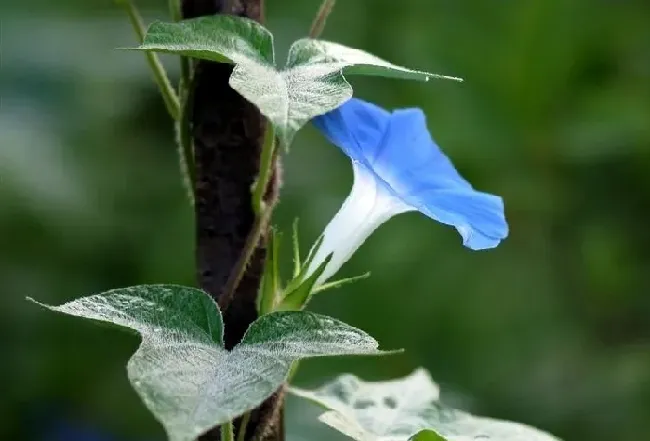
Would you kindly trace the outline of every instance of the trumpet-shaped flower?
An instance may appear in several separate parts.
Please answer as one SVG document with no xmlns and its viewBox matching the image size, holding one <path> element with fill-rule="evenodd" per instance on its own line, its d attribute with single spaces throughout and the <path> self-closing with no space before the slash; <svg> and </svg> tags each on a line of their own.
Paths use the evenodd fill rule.
<svg viewBox="0 0 650 441">
<path fill-rule="evenodd" d="M 352 160 L 354 179 L 352 190 L 340 209 L 324 230 L 322 241 L 315 253 L 308 272 L 312 274 L 331 254 L 331 259 L 315 285 L 320 285 L 337 271 L 376 228 L 396 214 L 412 211 L 418 211 L 439 222 L 455 227 L 462 237 L 464 246 L 474 250 L 493 248 L 508 235 L 508 227 L 505 219 L 503 202 L 500 197 L 476 191 L 456 170 L 451 162 L 431 138 L 423 112 L 419 109 L 405 109 L 389 112 L 373 104 L 353 98 L 338 108 L 313 120 L 316 127 Z"/>
</svg>

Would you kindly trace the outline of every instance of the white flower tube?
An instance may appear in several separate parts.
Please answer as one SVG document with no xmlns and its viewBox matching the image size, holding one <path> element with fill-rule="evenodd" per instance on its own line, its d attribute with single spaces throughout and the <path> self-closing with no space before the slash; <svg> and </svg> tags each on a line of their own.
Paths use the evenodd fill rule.
<svg viewBox="0 0 650 441">
<path fill-rule="evenodd" d="M 322 241 L 316 252 L 307 272 L 307 277 L 314 273 L 331 253 L 332 257 L 321 276 L 317 280 L 315 286 L 321 285 L 328 279 L 332 277 L 374 231 L 382 224 L 395 215 L 415 209 L 395 196 L 387 186 L 377 180 L 375 176 L 358 163 L 353 161 L 354 180 L 351 192 L 344 202 L 339 210 L 325 228 Z"/>
</svg>

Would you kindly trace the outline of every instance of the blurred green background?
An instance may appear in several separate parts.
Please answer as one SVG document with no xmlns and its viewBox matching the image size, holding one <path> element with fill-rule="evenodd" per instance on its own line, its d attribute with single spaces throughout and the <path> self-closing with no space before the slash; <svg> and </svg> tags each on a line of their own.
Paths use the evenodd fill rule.
<svg viewBox="0 0 650 441">
<path fill-rule="evenodd" d="M 323 37 L 368 50 L 395 63 L 466 78 L 464 84 L 436 81 L 427 84 L 365 78 L 353 79 L 356 94 L 388 107 L 422 106 L 435 138 L 475 187 L 504 196 L 512 235 L 496 250 L 475 253 L 463 248 L 455 231 L 417 214 L 400 215 L 378 230 L 344 268 L 345 276 L 372 270 L 371 279 L 319 297 L 312 307 L 369 331 L 387 348 L 405 347 L 405 354 L 387 358 L 322 360 L 306 362 L 296 382 L 310 387 L 348 370 L 370 379 L 388 379 L 424 365 L 442 386 L 444 400 L 472 412 L 536 425 L 569 441 L 642 441 L 650 431 L 650 230 L 646 219 L 650 196 L 650 3 L 644 0 L 340 0 Z M 2 2 L 0 8 L 2 55 L 0 75 L 0 330 L 1 336 L 0 439 L 45 440 L 52 421 L 63 420 L 96 428 L 118 440 L 163 440 L 162 429 L 140 404 L 127 382 L 124 364 L 139 342 L 133 336 L 45 312 L 23 301 L 27 295 L 52 304 L 115 287 L 154 282 L 193 283 L 193 220 L 179 180 L 172 128 L 141 54 L 113 50 L 135 42 L 125 17 L 110 1 L 32 0 L 25 2 Z M 276 222 L 285 231 L 298 215 L 305 248 L 319 233 L 350 190 L 351 170 L 347 159 L 309 127 L 300 133 L 291 154 L 284 158 L 284 188 Z M 320 0 L 267 0 L 268 25 L 275 33 L 282 58 L 290 41 L 304 35 Z M 316 411 L 291 400 L 288 419 L 290 440 L 339 440 L 341 436 L 315 422 Z M 139 1 L 148 20 L 165 17 L 166 0 Z M 173 59 L 166 59 L 174 76 L 178 73 Z"/>
</svg>

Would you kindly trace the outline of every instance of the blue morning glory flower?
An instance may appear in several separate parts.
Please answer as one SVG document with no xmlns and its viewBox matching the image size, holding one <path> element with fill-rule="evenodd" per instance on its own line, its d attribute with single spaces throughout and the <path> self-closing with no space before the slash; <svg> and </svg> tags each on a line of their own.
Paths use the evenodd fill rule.
<svg viewBox="0 0 650 441">
<path fill-rule="evenodd" d="M 352 190 L 340 209 L 324 230 L 322 241 L 311 264 L 309 273 L 313 272 L 331 253 L 332 257 L 317 284 L 321 284 L 335 273 L 378 226 L 397 214 L 410 211 L 418 211 L 439 222 L 455 227 L 462 237 L 464 246 L 474 250 L 496 247 L 508 234 L 508 226 L 505 219 L 503 202 L 500 197 L 476 191 L 456 170 L 451 162 L 434 142 L 427 128 L 425 114 L 419 109 L 403 109 L 389 112 L 373 104 L 353 98 L 338 108 L 313 120 L 314 125 L 352 160 L 354 179 Z"/>
</svg>

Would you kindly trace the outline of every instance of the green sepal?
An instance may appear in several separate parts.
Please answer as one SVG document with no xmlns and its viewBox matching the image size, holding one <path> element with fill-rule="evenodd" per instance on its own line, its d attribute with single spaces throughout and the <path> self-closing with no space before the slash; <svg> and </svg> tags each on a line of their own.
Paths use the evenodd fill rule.
<svg viewBox="0 0 650 441">
<path fill-rule="evenodd" d="M 301 270 L 301 260 L 299 240 L 299 220 L 297 217 L 292 224 L 292 235 L 293 257 L 293 278 L 299 277 Z"/>
<path fill-rule="evenodd" d="M 363 274 L 346 278 L 339 279 L 331 282 L 324 283 L 315 289 L 312 294 L 320 293 L 327 290 L 339 288 L 345 285 L 353 283 L 362 280 L 367 279 L 372 274 L 369 272 Z"/>
<path fill-rule="evenodd" d="M 279 265 L 279 252 L 281 236 L 273 227 L 271 234 L 267 250 L 261 282 L 257 301 L 258 311 L 260 315 L 268 314 L 274 310 L 281 290 L 280 284 Z"/>
<path fill-rule="evenodd" d="M 287 288 L 279 305 L 276 309 L 281 311 L 294 310 L 301 310 L 306 306 L 314 292 L 314 286 L 319 277 L 321 276 L 332 257 L 331 253 L 318 267 L 311 275 L 299 283 L 295 282 L 290 285 L 291 289 Z"/>
</svg>

